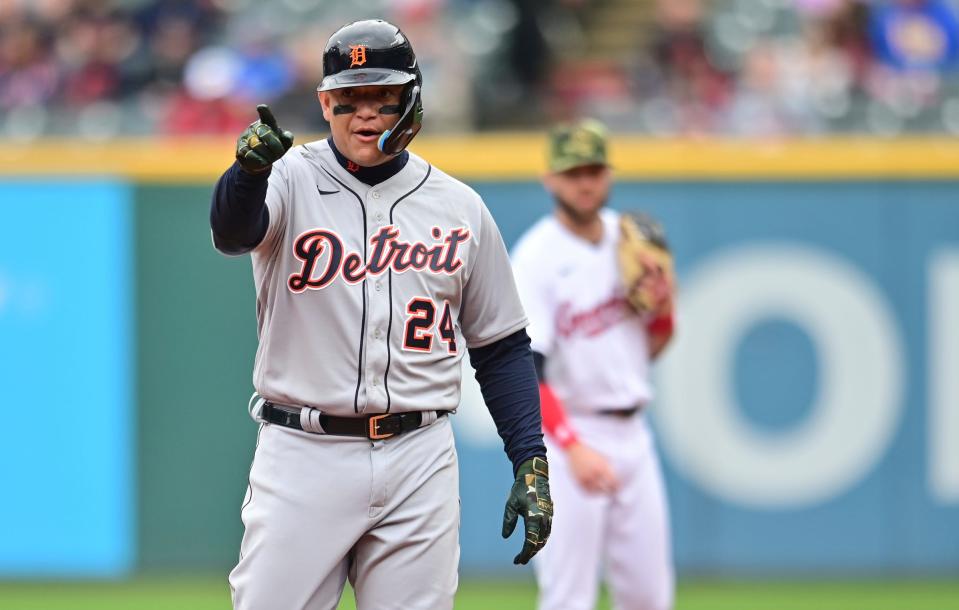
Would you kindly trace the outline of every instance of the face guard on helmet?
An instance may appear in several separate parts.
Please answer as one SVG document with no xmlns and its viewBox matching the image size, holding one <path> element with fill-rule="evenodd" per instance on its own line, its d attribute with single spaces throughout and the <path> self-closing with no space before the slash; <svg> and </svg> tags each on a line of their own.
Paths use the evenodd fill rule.
<svg viewBox="0 0 959 610">
<path fill-rule="evenodd" d="M 392 129 L 384 131 L 377 142 L 378 148 L 387 155 L 395 155 L 403 151 L 420 129 L 423 113 L 421 98 L 422 77 L 410 42 L 397 27 L 383 20 L 365 20 L 346 25 L 333 34 L 326 46 L 323 57 L 324 77 L 317 89 L 321 92 L 353 87 L 399 85 L 404 85 L 400 105 L 384 105 L 379 110 L 380 114 L 400 114 L 399 119 Z M 355 112 L 355 106 L 339 105 L 333 108 L 334 115 Z"/>
</svg>

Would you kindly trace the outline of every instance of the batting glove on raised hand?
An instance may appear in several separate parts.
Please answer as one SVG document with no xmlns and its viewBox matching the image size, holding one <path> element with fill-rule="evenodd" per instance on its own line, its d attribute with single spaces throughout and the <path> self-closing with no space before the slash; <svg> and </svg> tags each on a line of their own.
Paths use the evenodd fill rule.
<svg viewBox="0 0 959 610">
<path fill-rule="evenodd" d="M 243 132 L 237 141 L 236 158 L 243 169 L 250 173 L 259 173 L 267 170 L 275 161 L 279 160 L 292 145 L 294 137 L 290 131 L 281 131 L 272 113 L 266 103 L 256 106 L 260 119 L 252 123 Z"/>
<path fill-rule="evenodd" d="M 545 458 L 537 457 L 524 462 L 518 469 L 515 480 L 506 503 L 502 531 L 503 538 L 508 538 L 514 530 L 519 516 L 523 518 L 525 526 L 525 540 L 522 550 L 514 559 L 514 564 L 526 564 L 545 544 L 550 534 L 553 509 L 549 491 L 548 472 L 548 465 Z"/>
</svg>

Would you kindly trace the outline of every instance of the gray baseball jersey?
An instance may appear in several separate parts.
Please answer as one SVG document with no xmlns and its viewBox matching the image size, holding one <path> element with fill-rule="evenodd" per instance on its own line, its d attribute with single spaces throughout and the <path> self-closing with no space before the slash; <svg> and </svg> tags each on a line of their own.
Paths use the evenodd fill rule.
<svg viewBox="0 0 959 610">
<path fill-rule="evenodd" d="M 412 154 L 402 171 L 374 187 L 359 181 L 337 162 L 326 140 L 295 147 L 273 166 L 266 199 L 270 220 L 266 236 L 252 253 L 255 284 L 259 342 L 253 381 L 259 395 L 283 404 L 308 405 L 334 415 L 456 408 L 460 400 L 461 360 L 466 348 L 489 344 L 526 327 L 527 320 L 517 294 L 505 245 L 488 209 L 475 191 Z"/>
</svg>

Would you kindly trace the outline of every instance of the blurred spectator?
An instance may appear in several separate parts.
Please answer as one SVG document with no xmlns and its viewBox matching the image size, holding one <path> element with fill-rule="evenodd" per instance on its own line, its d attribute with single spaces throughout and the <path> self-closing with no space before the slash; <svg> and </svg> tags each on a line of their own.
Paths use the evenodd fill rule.
<svg viewBox="0 0 959 610">
<path fill-rule="evenodd" d="M 50 34 L 37 23 L 26 16 L 15 15 L 0 25 L 0 105 L 4 110 L 22 106 L 43 105 L 48 103 L 56 92 L 62 68 L 50 51 Z"/>
<path fill-rule="evenodd" d="M 808 99 L 814 95 L 815 79 L 826 76 L 814 74 L 815 65 L 812 57 L 805 54 L 806 49 L 776 49 L 771 42 L 763 42 L 752 47 L 747 54 L 734 94 L 726 113 L 725 131 L 735 135 L 756 136 L 780 136 L 795 133 L 813 133 L 819 130 L 815 109 Z M 793 78 L 787 73 L 790 68 L 794 71 Z"/>
<path fill-rule="evenodd" d="M 940 70 L 954 66 L 959 55 L 959 25 L 952 7 L 942 0 L 897 0 L 877 5 L 873 10 L 872 31 L 877 56 L 883 63 L 901 70 Z"/>
<path fill-rule="evenodd" d="M 135 52 L 139 42 L 138 34 L 129 20 L 118 14 L 80 14 L 59 32 L 55 48 L 63 72 L 62 91 L 62 103 L 72 106 L 84 106 L 99 100 L 116 98 L 125 92 L 121 65 Z"/>
<path fill-rule="evenodd" d="M 675 131 L 685 133 L 697 133 L 713 131 L 716 112 L 725 105 L 731 92 L 729 78 L 713 61 L 707 50 L 703 6 L 699 0 L 658 0 L 657 5 L 657 19 L 659 27 L 653 37 L 652 52 L 661 79 L 658 86 L 674 106 Z"/>
<path fill-rule="evenodd" d="M 511 0 L 517 14 L 516 23 L 511 32 L 506 64 L 520 81 L 534 88 L 539 86 L 547 76 L 550 51 L 541 26 L 542 14 L 556 10 L 551 0 Z"/>
<path fill-rule="evenodd" d="M 249 107 L 239 105 L 223 97 L 210 99 L 197 99 L 184 92 L 176 92 L 168 103 L 157 131 L 164 134 L 185 135 L 200 135 L 220 133 L 238 133 L 251 122 Z"/>
<path fill-rule="evenodd" d="M 251 45 L 244 49 L 240 56 L 241 62 L 237 78 L 237 88 L 233 91 L 235 95 L 249 102 L 266 101 L 272 101 L 285 94 L 292 87 L 294 79 L 293 67 L 288 57 L 279 49 L 264 43 Z"/>
</svg>

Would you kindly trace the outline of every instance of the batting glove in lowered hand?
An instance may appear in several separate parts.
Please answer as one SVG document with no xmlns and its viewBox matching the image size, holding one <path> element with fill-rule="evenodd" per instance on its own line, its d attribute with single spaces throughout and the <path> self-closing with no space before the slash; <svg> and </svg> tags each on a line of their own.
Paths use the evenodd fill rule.
<svg viewBox="0 0 959 610">
<path fill-rule="evenodd" d="M 244 130 L 237 141 L 236 158 L 243 169 L 250 173 L 260 173 L 267 170 L 275 161 L 279 160 L 292 145 L 294 137 L 290 131 L 281 131 L 268 105 L 262 104 L 257 106 L 259 120 L 252 123 Z"/>
<path fill-rule="evenodd" d="M 519 516 L 523 518 L 525 526 L 525 540 L 522 550 L 514 559 L 514 564 L 526 564 L 545 544 L 550 534 L 553 508 L 550 496 L 548 478 L 548 465 L 545 458 L 535 457 L 523 463 L 518 469 L 515 480 L 506 503 L 502 531 L 503 538 L 508 538 L 514 530 Z"/>
</svg>

